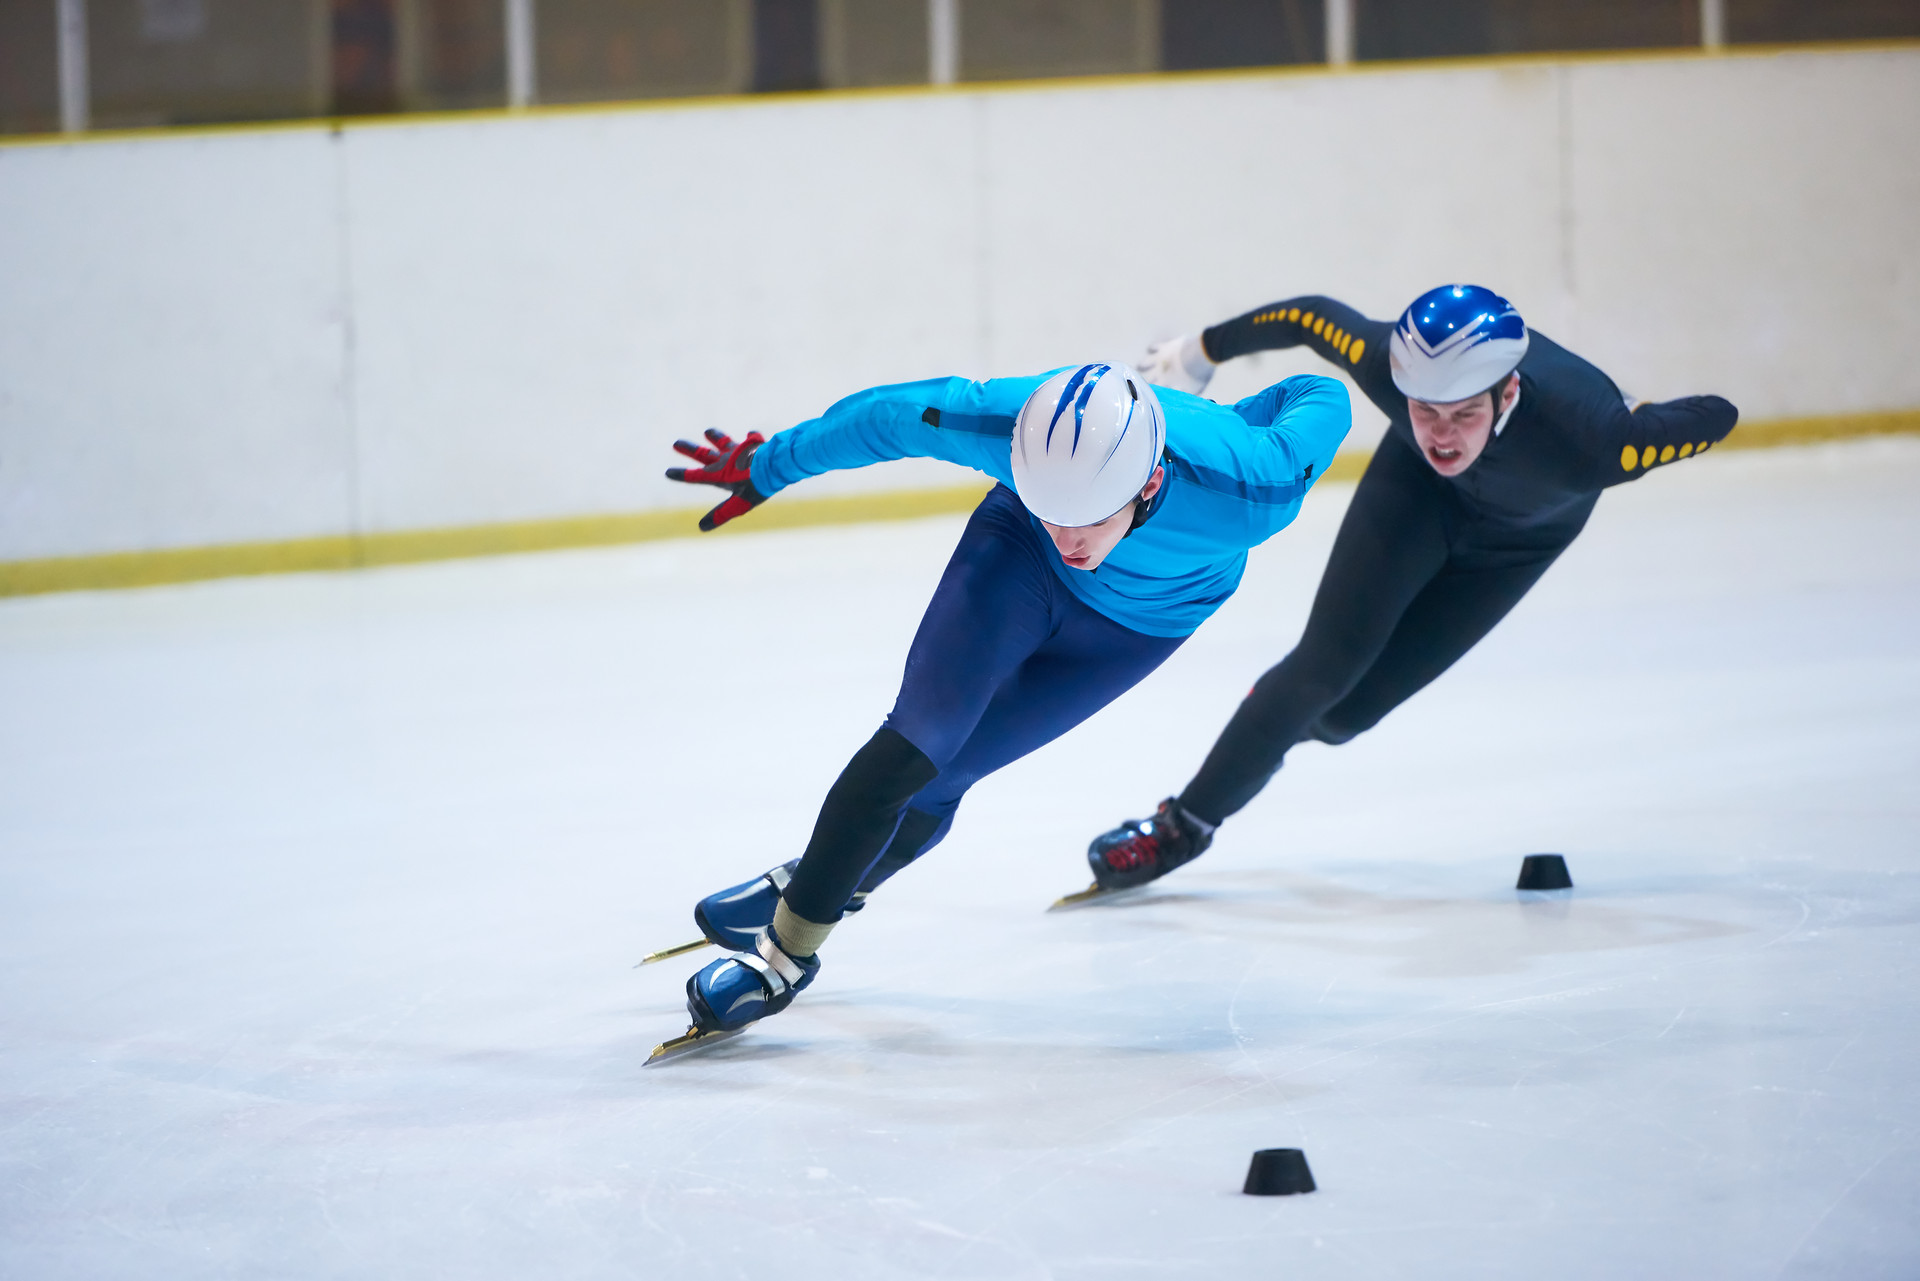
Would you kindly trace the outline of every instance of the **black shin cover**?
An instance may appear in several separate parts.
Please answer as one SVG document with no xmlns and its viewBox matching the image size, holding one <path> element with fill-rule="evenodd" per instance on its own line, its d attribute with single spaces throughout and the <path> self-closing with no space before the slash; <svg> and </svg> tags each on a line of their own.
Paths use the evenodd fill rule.
<svg viewBox="0 0 1920 1281">
<path fill-rule="evenodd" d="M 828 923 L 839 920 L 842 909 L 889 840 L 908 800 L 937 775 L 938 769 L 926 755 L 896 731 L 883 726 L 853 757 L 827 794 L 805 853 L 783 895 L 790 910 L 805 920 Z"/>
</svg>

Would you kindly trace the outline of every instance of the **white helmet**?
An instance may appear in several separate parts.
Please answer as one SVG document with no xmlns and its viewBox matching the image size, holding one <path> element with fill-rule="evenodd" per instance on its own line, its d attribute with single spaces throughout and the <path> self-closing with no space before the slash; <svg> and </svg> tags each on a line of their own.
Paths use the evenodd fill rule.
<svg viewBox="0 0 1920 1281">
<path fill-rule="evenodd" d="M 1011 466 L 1017 493 L 1030 512 L 1046 523 L 1064 527 L 1090 526 L 1115 515 L 1142 491 L 1159 465 L 1165 444 L 1165 417 L 1155 393 L 1142 377 L 1126 364 L 1088 364 L 1054 373 L 1029 397 L 1016 420 L 1011 443 Z"/>
<path fill-rule="evenodd" d="M 1391 376 L 1399 391 L 1415 400 L 1438 404 L 1454 403 L 1490 389 L 1517 368 L 1529 345 L 1529 333 L 1517 310 L 1504 298 L 1484 288 L 1471 285 L 1447 285 L 1426 292 L 1406 309 L 1388 340 Z"/>
</svg>

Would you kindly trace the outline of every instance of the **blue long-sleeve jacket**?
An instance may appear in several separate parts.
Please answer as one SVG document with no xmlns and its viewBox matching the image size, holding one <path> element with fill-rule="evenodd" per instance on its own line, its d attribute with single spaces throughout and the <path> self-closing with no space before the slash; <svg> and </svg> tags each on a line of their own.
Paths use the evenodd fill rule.
<svg viewBox="0 0 1920 1281">
<path fill-rule="evenodd" d="M 1293 521 L 1312 483 L 1324 474 L 1352 422 L 1347 391 L 1336 379 L 1305 375 L 1289 378 L 1229 408 L 1167 388 L 1156 388 L 1166 416 L 1166 480 L 1147 518 L 1092 572 L 1069 568 L 1035 520 L 1040 544 L 1063 583 L 1087 605 L 1128 628 L 1157 637 L 1187 636 L 1232 595 L 1241 580 L 1248 551 Z M 774 435 L 751 459 L 752 484 L 767 498 L 809 475 L 907 457 L 931 457 L 970 467 L 1012 487 L 1011 436 L 1017 412 L 1049 374 L 982 382 L 945 378 L 873 388 L 847 397 L 814 419 Z"/>
</svg>

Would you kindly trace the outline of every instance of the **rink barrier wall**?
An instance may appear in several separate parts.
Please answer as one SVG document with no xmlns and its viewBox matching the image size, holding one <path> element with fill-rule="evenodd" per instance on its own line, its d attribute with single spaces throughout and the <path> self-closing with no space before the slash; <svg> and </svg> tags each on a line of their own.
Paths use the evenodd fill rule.
<svg viewBox="0 0 1920 1281">
<path fill-rule="evenodd" d="M 268 574 L 345 570 L 509 554 L 622 545 L 699 536 L 723 537 L 807 527 L 905 520 L 970 511 L 991 486 L 980 482 L 947 487 L 772 501 L 710 535 L 701 535 L 696 525 L 704 507 L 438 529 L 0 562 L 0 598 L 76 591 L 124 589 Z M 1740 425 L 1719 448 L 1748 449 L 1813 444 L 1885 435 L 1920 435 L 1920 410 L 1901 412 L 1775 420 Z M 1371 452 L 1351 451 L 1338 454 L 1321 483 L 1356 483 L 1371 458 Z"/>
<path fill-rule="evenodd" d="M 542 545 L 639 536 L 628 517 L 669 520 L 689 495 L 660 476 L 672 440 L 707 426 L 774 431 L 860 387 L 954 373 L 974 378 L 1114 356 L 1294 292 L 1330 292 L 1376 317 L 1396 314 L 1416 287 L 1448 278 L 1496 282 L 1541 332 L 1580 352 L 1642 400 L 1716 391 L 1759 420 L 1920 405 L 1920 248 L 1908 228 L 1920 198 L 1920 162 L 1902 122 L 1920 118 L 1920 43 L 1548 55 L 649 102 L 22 140 L 0 154 L 0 565 L 123 565 L 220 561 L 219 549 L 304 548 L 302 563 L 357 564 L 494 549 L 502 528 Z M 1063 180 L 1063 145 L 1109 136 L 1169 158 L 1151 200 L 1117 202 L 1089 221 L 1071 200 L 1034 199 Z M 945 465 L 915 459 L 811 481 L 809 501 L 950 485 Z M 1227 402 L 1324 363 L 1297 351 L 1258 353 L 1220 369 L 1212 393 Z M 1440 102 L 1474 124 L 1438 147 L 1406 147 L 1405 123 Z M 1352 450 L 1376 441 L 1385 419 L 1356 398 Z M 1486 174 L 1501 174 L 1501 217 L 1485 217 Z M 1428 205 L 1410 231 L 1408 192 Z"/>
</svg>

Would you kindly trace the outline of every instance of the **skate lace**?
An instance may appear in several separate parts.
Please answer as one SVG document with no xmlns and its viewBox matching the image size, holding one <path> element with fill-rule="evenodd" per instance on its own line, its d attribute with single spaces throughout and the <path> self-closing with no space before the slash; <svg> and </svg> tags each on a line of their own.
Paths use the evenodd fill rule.
<svg viewBox="0 0 1920 1281">
<path fill-rule="evenodd" d="M 1156 836 L 1141 829 L 1125 841 L 1110 848 L 1104 853 L 1108 867 L 1115 871 L 1128 871 L 1157 862 L 1159 853 L 1159 841 Z"/>
</svg>

